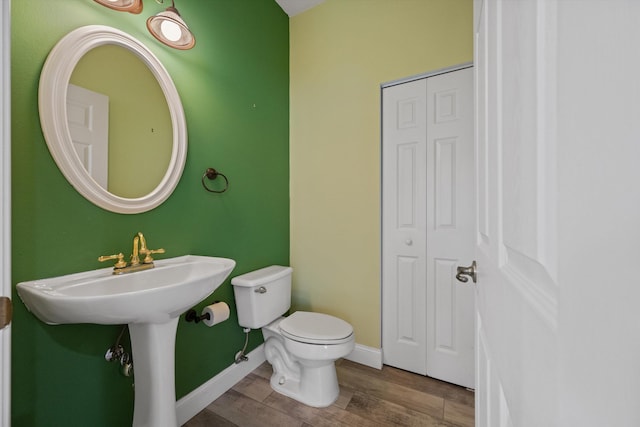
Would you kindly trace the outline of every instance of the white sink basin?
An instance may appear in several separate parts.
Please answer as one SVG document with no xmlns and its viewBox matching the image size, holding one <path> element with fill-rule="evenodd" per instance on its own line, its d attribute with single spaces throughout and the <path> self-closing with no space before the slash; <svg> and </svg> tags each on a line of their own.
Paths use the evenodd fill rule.
<svg viewBox="0 0 640 427">
<path fill-rule="evenodd" d="M 17 285 L 17 292 L 29 310 L 35 314 L 40 320 L 48 324 L 94 323 L 100 324 L 164 323 L 179 315 L 211 294 L 228 276 L 235 265 L 234 260 L 222 258 L 189 255 L 168 259 L 156 260 L 153 269 L 117 275 L 112 274 L 113 268 L 106 268 L 52 278 L 24 282 Z"/>
<path fill-rule="evenodd" d="M 27 307 L 42 321 L 49 324 L 89 323 L 113 325 L 128 324 L 131 340 L 135 382 L 135 400 L 132 426 L 137 427 L 176 427 L 174 362 L 175 358 L 175 335 L 180 314 L 202 301 L 223 283 L 235 266 L 235 261 L 223 258 L 187 255 L 170 259 L 157 260 L 153 269 L 114 275 L 112 267 L 52 278 L 19 283 L 17 287 L 18 294 Z"/>
</svg>

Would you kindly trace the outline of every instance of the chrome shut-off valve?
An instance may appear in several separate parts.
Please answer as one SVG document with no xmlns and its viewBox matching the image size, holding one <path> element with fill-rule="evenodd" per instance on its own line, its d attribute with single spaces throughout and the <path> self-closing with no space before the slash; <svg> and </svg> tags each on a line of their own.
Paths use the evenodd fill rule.
<svg viewBox="0 0 640 427">
<path fill-rule="evenodd" d="M 105 354 L 105 360 L 109 362 L 120 359 L 124 353 L 124 348 L 120 345 L 115 345 L 111 347 L 110 347 Z"/>
<path fill-rule="evenodd" d="M 123 347 L 120 343 L 127 326 L 125 325 L 122 329 L 117 339 L 115 344 L 110 347 L 106 352 L 104 357 L 107 362 L 119 361 L 121 368 L 121 372 L 124 376 L 128 377 L 133 375 L 133 361 L 131 355 L 125 351 Z"/>
<path fill-rule="evenodd" d="M 121 368 L 121 372 L 124 376 L 129 377 L 133 374 L 133 362 L 131 357 L 128 353 L 124 353 L 121 357 L 120 360 Z"/>
</svg>

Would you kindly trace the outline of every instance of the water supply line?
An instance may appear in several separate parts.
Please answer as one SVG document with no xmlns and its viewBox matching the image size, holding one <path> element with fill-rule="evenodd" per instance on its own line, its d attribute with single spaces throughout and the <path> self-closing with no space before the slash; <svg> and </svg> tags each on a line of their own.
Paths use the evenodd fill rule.
<svg viewBox="0 0 640 427">
<path fill-rule="evenodd" d="M 245 352 L 247 348 L 249 338 L 249 334 L 251 330 L 250 328 L 243 328 L 243 332 L 245 333 L 245 342 L 242 350 L 237 353 L 236 354 L 235 359 L 235 363 L 238 364 L 242 362 L 248 361 L 248 357 L 246 356 Z"/>
</svg>

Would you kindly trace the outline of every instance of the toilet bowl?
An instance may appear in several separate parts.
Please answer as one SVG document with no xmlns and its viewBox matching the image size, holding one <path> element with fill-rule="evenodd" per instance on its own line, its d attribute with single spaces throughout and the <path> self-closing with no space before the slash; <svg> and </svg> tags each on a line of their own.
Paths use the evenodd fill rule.
<svg viewBox="0 0 640 427">
<path fill-rule="evenodd" d="M 355 342 L 352 326 L 340 319 L 324 314 L 299 311 L 286 318 L 281 318 L 262 329 L 265 340 L 265 354 L 274 371 L 270 381 L 272 388 L 282 394 L 314 407 L 325 407 L 331 405 L 339 397 L 339 388 L 334 361 L 350 354 L 354 350 Z M 321 322 L 333 323 L 340 326 L 332 331 Z M 322 327 L 322 333 L 318 333 L 318 326 Z"/>
<path fill-rule="evenodd" d="M 239 322 L 241 326 L 252 329 L 261 328 L 265 342 L 265 353 L 267 360 L 274 368 L 270 383 L 274 390 L 307 405 L 315 407 L 325 407 L 331 405 L 338 398 L 339 388 L 335 368 L 335 361 L 350 354 L 356 345 L 352 326 L 344 320 L 326 314 L 302 311 L 297 311 L 287 317 L 280 317 L 290 308 L 290 289 L 291 267 L 272 266 L 231 279 L 236 299 Z"/>
</svg>

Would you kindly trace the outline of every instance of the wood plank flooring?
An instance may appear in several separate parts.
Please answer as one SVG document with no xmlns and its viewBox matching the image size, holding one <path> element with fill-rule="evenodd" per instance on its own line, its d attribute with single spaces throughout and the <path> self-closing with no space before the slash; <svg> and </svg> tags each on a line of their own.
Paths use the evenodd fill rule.
<svg viewBox="0 0 640 427">
<path fill-rule="evenodd" d="M 272 373 L 271 366 L 266 362 L 255 370 L 187 423 L 184 427 L 235 426 L 244 427 L 295 426 L 304 427 L 317 426 L 321 427 L 338 426 L 387 426 L 474 427 L 474 392 L 451 384 L 386 366 L 379 370 L 345 360 L 340 360 L 336 364 L 341 393 L 337 401 L 327 408 L 311 408 L 271 390 L 269 379 Z"/>
</svg>

